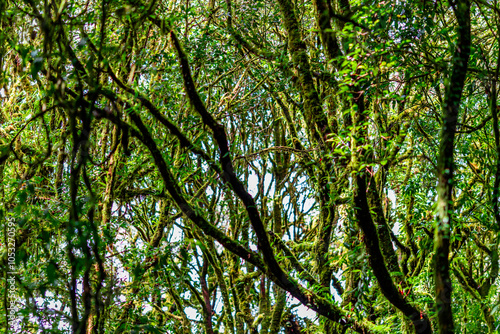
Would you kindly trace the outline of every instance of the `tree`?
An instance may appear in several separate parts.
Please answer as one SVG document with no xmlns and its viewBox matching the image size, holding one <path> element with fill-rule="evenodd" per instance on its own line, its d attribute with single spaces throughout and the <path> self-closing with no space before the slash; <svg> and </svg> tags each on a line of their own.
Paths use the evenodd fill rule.
<svg viewBox="0 0 500 334">
<path fill-rule="evenodd" d="M 6 279 L 1 284 L 5 316 L 0 321 L 9 332 L 129 333 L 434 333 L 498 332 L 499 328 L 499 240 L 500 136 L 498 128 L 499 8 L 495 3 L 478 0 L 396 2 L 352 1 L 156 1 L 132 0 L 6 1 L 0 4 L 1 109 L 0 152 L 2 243 L 7 246 L 0 262 Z M 10 303 L 18 304 L 19 312 L 10 316 Z M 307 308 L 316 316 L 303 316 Z"/>
</svg>

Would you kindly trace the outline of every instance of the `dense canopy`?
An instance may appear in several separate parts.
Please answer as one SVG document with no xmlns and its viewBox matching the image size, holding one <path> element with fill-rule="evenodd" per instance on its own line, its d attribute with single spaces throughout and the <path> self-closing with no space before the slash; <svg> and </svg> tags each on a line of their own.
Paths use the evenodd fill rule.
<svg viewBox="0 0 500 334">
<path fill-rule="evenodd" d="M 338 333 L 496 333 L 500 330 L 499 245 L 500 140 L 497 105 L 500 64 L 500 4 L 493 0 L 405 1 L 337 0 L 182 0 L 1 0 L 0 5 L 0 254 L 2 308 L 0 326 L 10 333 L 205 333 L 209 334 Z"/>
</svg>

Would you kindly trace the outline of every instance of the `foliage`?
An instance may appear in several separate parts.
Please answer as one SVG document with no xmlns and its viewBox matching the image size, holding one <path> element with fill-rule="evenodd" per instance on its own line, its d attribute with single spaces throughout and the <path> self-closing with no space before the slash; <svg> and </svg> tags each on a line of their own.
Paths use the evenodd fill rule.
<svg viewBox="0 0 500 334">
<path fill-rule="evenodd" d="M 0 259 L 5 278 L 0 286 L 6 316 L 10 299 L 16 297 L 20 310 L 14 317 L 1 317 L 0 323 L 7 331 L 23 333 L 327 333 L 494 333 L 500 331 L 499 244 L 500 139 L 497 113 L 500 9 L 494 1 L 423 1 L 315 0 L 311 2 L 283 0 L 168 1 L 120 0 L 7 0 L 0 2 L 0 208 L 2 245 L 9 245 L 9 222 L 15 225 L 15 273 L 10 268 L 7 246 Z M 15 295 L 6 282 L 15 277 Z"/>
</svg>

